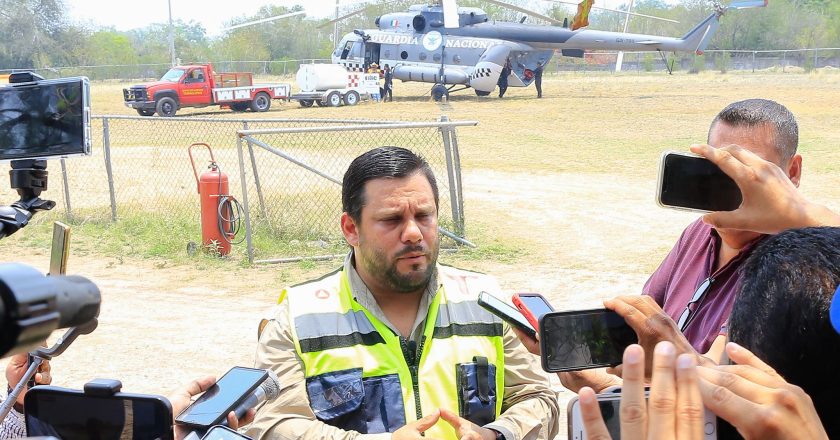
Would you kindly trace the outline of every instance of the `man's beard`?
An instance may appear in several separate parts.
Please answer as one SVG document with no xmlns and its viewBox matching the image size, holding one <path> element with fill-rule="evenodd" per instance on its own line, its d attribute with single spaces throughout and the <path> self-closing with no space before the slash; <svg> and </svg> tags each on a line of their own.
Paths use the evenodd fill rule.
<svg viewBox="0 0 840 440">
<path fill-rule="evenodd" d="M 384 252 L 378 249 L 373 249 L 369 252 L 364 254 L 356 253 L 369 274 L 377 277 L 379 282 L 385 284 L 395 292 L 404 293 L 412 293 L 427 287 L 434 272 L 439 249 L 436 244 L 434 247 L 414 246 L 406 246 L 395 254 L 393 263 L 389 261 Z M 397 269 L 396 259 L 410 252 L 426 252 L 427 266 L 424 271 L 418 272 L 419 265 L 414 265 L 411 272 L 407 274 L 400 274 Z"/>
</svg>

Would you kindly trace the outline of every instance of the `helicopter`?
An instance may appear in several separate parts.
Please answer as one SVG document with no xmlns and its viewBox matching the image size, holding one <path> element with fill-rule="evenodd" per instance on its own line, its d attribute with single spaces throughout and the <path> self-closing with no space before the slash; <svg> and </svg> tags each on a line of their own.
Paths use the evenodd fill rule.
<svg viewBox="0 0 840 440">
<path fill-rule="evenodd" d="M 663 56 L 665 51 L 702 53 L 718 28 L 720 19 L 727 11 L 767 6 L 768 0 L 750 0 L 723 6 L 717 3 L 709 16 L 680 38 L 585 29 L 570 30 L 567 21 L 561 22 L 550 17 L 496 0 L 486 1 L 546 20 L 554 25 L 525 24 L 524 19 L 519 22 L 502 22 L 493 20 L 480 8 L 456 6 L 455 0 L 441 0 L 435 4 L 410 6 L 407 11 L 385 14 L 375 19 L 376 29 L 357 29 L 342 38 L 331 56 L 333 63 L 340 64 L 352 71 L 364 71 L 374 64 L 391 67 L 394 79 L 432 83 L 431 96 L 437 101 L 447 98 L 449 93 L 472 88 L 479 97 L 489 95 L 496 87 L 503 68 L 506 64 L 512 69 L 507 81 L 510 87 L 528 87 L 534 80 L 534 70 L 547 63 L 558 50 L 561 56 L 583 58 L 585 50 L 657 51 Z M 327 22 L 324 27 L 361 12 L 360 10 Z"/>
</svg>

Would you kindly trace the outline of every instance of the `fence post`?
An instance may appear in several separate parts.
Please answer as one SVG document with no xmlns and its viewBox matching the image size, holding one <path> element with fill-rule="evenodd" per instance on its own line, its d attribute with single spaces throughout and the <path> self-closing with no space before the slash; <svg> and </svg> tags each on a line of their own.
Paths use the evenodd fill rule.
<svg viewBox="0 0 840 440">
<path fill-rule="evenodd" d="M 443 142 L 446 161 L 447 174 L 450 193 L 450 202 L 453 221 L 455 224 L 455 229 L 458 234 L 463 235 L 463 226 L 460 222 L 461 215 L 459 211 L 460 207 L 458 203 L 458 197 L 459 191 L 455 176 L 453 155 L 451 150 L 450 133 L 450 127 L 442 124 L 439 129 L 441 133 Z M 441 115 L 438 122 L 445 123 L 450 119 L 445 115 Z"/>
<path fill-rule="evenodd" d="M 458 208 L 459 216 L 456 223 L 459 225 L 458 232 L 462 237 L 466 237 L 465 225 L 464 202 L 461 168 L 460 160 L 460 156 L 457 138 L 457 128 L 453 127 L 450 129 L 453 163 L 453 167 L 455 174 L 455 180 L 457 184 L 458 192 L 457 196 L 459 209 Z"/>
<path fill-rule="evenodd" d="M 818 64 L 818 48 L 815 48 L 814 51 L 814 69 L 816 69 L 819 67 Z"/>
<path fill-rule="evenodd" d="M 248 194 L 246 180 L 246 173 L 244 163 L 242 147 L 242 137 L 237 133 L 237 150 L 239 162 L 240 174 L 240 181 L 242 189 L 244 208 L 246 232 L 247 252 L 249 264 L 253 264 L 254 258 L 254 253 L 252 235 L 252 227 L 250 217 L 250 210 L 248 198 Z"/>
<path fill-rule="evenodd" d="M 107 117 L 103 117 L 103 147 L 105 155 L 105 163 L 108 180 L 111 208 L 111 214 L 112 222 L 116 222 L 117 218 L 116 203 L 114 184 L 110 150 L 110 139 L 109 120 Z"/>
<path fill-rule="evenodd" d="M 66 214 L 68 221 L 72 218 L 71 201 L 70 202 L 69 185 L 65 159 L 62 158 L 60 161 L 62 173 L 63 187 L 64 197 L 66 210 Z"/>
<path fill-rule="evenodd" d="M 756 72 L 755 71 L 756 60 L 755 62 L 756 55 L 756 51 L 753 51 L 752 54 L 752 73 Z"/>
<path fill-rule="evenodd" d="M 248 140 L 246 140 L 255 181 L 256 188 L 260 205 L 261 215 L 267 221 L 269 221 L 267 214 L 259 175 L 257 167 L 252 143 Z M 248 131 L 249 126 L 247 121 L 243 121 L 243 129 Z"/>
</svg>

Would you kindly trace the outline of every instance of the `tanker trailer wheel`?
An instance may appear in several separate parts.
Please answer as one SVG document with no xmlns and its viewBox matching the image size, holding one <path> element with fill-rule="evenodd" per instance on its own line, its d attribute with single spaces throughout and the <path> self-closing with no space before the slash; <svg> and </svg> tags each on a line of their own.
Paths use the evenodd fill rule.
<svg viewBox="0 0 840 440">
<path fill-rule="evenodd" d="M 357 104 L 358 103 L 360 98 L 359 94 L 355 91 L 350 90 L 345 96 L 344 99 L 344 103 L 349 106 L 353 106 Z"/>
<path fill-rule="evenodd" d="M 342 99 L 340 93 L 334 91 L 329 94 L 326 99 L 327 104 L 332 107 L 339 107 L 342 101 Z"/>
<path fill-rule="evenodd" d="M 141 116 L 146 116 L 144 117 L 153 116 L 155 112 L 155 110 L 153 109 L 138 109 L 140 108 L 136 109 L 137 113 Z"/>
<path fill-rule="evenodd" d="M 313 106 L 314 100 L 304 99 L 303 99 L 299 101 L 300 106 L 303 107 L 308 108 Z"/>
<path fill-rule="evenodd" d="M 323 100 L 315 100 L 315 104 L 319 107 L 326 107 L 328 104 Z"/>
<path fill-rule="evenodd" d="M 250 107 L 253 112 L 265 112 L 269 110 L 271 105 L 271 99 L 267 93 L 263 92 L 258 92 L 254 98 L 251 102 Z"/>
<path fill-rule="evenodd" d="M 156 105 L 156 111 L 159 116 L 168 117 L 176 116 L 175 115 L 177 111 L 177 103 L 173 98 L 169 97 L 164 97 L 159 99 Z"/>
</svg>

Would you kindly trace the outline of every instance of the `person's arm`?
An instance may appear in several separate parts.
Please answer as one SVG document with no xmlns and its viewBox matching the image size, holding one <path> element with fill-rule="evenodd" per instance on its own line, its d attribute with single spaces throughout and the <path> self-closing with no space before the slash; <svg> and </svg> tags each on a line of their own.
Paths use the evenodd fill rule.
<svg viewBox="0 0 840 440">
<path fill-rule="evenodd" d="M 304 440 L 327 439 L 343 440 L 364 439 L 390 439 L 392 434 L 378 434 L 364 435 L 357 432 L 339 429 L 318 420 L 310 407 L 302 361 L 297 354 L 292 337 L 288 316 L 288 303 L 284 301 L 277 309 L 277 314 L 265 327 L 260 336 L 255 363 L 256 368 L 271 369 L 277 375 L 280 386 L 279 396 L 258 408 L 254 420 L 246 435 L 255 439 L 297 439 Z"/>
<path fill-rule="evenodd" d="M 810 202 L 801 194 L 785 173 L 775 164 L 759 157 L 746 149 L 733 145 L 717 148 L 706 145 L 691 145 L 691 151 L 708 159 L 717 165 L 736 182 L 742 193 L 743 201 L 740 207 L 733 211 L 709 213 L 704 216 L 703 221 L 715 227 L 745 230 L 769 234 L 775 234 L 787 229 L 822 226 L 840 226 L 840 214 L 833 212 L 825 206 Z"/>
<path fill-rule="evenodd" d="M 530 354 L 509 327 L 506 324 L 503 339 L 505 358 L 505 384 L 502 414 L 496 420 L 484 427 L 501 432 L 507 440 L 521 439 L 552 438 L 558 435 L 560 410 L 555 393 L 550 389 L 548 379 L 539 364 L 538 359 Z"/>
</svg>

